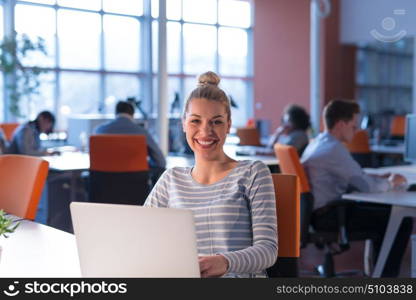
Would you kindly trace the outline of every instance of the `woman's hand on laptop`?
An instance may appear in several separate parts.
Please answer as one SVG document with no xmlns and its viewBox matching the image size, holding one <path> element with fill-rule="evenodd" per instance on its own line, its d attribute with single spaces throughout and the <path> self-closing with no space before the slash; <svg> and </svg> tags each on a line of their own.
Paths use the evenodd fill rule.
<svg viewBox="0 0 416 300">
<path fill-rule="evenodd" d="M 223 275 L 227 272 L 228 268 L 228 261 L 224 256 L 220 255 L 216 255 L 212 256 L 200 256 L 199 259 L 199 263 L 201 275 L 202 278 L 213 277 L 219 277 Z"/>
</svg>

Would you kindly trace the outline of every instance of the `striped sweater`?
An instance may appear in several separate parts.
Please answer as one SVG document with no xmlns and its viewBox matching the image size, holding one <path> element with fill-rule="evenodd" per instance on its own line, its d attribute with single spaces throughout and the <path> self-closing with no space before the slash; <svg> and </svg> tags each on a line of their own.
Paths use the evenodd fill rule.
<svg viewBox="0 0 416 300">
<path fill-rule="evenodd" d="M 186 167 L 177 167 L 167 170 L 161 177 L 146 200 L 145 206 L 181 208 L 191 209 L 194 214 L 197 239 L 198 254 L 202 256 L 220 254 L 230 262 L 226 277 L 250 277 L 260 273 L 264 274 L 264 270 L 275 263 L 277 255 L 277 226 L 274 187 L 269 169 L 265 164 L 259 161 L 239 161 L 237 166 L 224 178 L 212 184 L 206 185 L 196 182 L 191 175 L 192 168 Z"/>
</svg>

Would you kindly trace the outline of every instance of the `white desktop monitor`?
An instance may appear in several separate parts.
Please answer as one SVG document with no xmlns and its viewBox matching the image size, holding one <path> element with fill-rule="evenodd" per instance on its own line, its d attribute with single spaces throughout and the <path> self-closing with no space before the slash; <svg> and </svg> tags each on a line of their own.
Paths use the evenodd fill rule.
<svg viewBox="0 0 416 300">
<path fill-rule="evenodd" d="M 405 144 L 405 155 L 404 157 L 405 161 L 412 163 L 416 163 L 416 114 L 408 114 L 406 117 L 406 123 Z"/>
</svg>

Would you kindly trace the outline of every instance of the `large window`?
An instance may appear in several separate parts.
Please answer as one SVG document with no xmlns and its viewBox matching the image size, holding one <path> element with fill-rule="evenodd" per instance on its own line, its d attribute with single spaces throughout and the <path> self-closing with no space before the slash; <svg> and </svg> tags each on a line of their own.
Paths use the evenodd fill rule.
<svg viewBox="0 0 416 300">
<path fill-rule="evenodd" d="M 41 0 L 36 1 L 17 1 L 15 9 L 15 28 L 18 33 L 26 33 L 33 37 L 40 36 L 45 39 L 49 55 L 46 61 L 39 64 L 50 69 L 48 85 L 41 92 L 48 88 L 48 92 L 42 95 L 44 103 L 36 103 L 36 110 L 25 109 L 25 105 L 21 106 L 22 111 L 31 118 L 41 109 L 49 109 L 54 111 L 58 118 L 58 128 L 64 129 L 67 125 L 67 118 L 74 114 L 81 114 L 112 113 L 117 100 L 124 99 L 128 97 L 141 97 L 140 91 L 141 81 L 144 76 L 141 66 L 142 56 L 141 37 L 143 33 L 140 26 L 143 21 L 143 1 L 137 0 L 125 0 L 121 1 L 105 0 Z M 25 65 L 30 66 L 31 60 Z"/>
<path fill-rule="evenodd" d="M 201 73 L 210 70 L 217 72 L 222 78 L 221 86 L 232 98 L 238 107 L 232 108 L 233 126 L 242 126 L 251 115 L 252 95 L 251 42 L 252 38 L 251 21 L 251 7 L 249 1 L 237 0 L 167 0 L 167 44 L 169 80 L 168 84 L 170 105 L 175 98 L 175 94 L 178 93 L 183 103 L 190 91 L 196 87 L 196 76 Z M 157 41 L 158 0 L 152 0 L 152 17 L 154 18 L 153 39 Z M 156 57 L 158 45 L 154 43 L 153 56 Z M 154 58 L 153 70 L 157 70 L 157 63 Z M 157 99 L 152 107 L 156 107 Z"/>
<path fill-rule="evenodd" d="M 21 103 L 22 110 L 28 119 L 33 117 L 42 109 L 54 110 L 58 120 L 57 128 L 66 129 L 67 119 L 71 114 L 112 113 L 117 100 L 133 97 L 142 100 L 143 106 L 149 115 L 156 118 L 158 101 L 156 90 L 157 66 L 158 0 L 34 0 L 28 1 L 18 0 L 14 9 L 15 29 L 18 33 L 25 33 L 32 37 L 40 36 L 45 39 L 49 56 L 47 58 L 29 57 L 24 62 L 27 67 L 37 65 L 48 69 L 41 87 L 41 94 L 30 103 Z M 185 98 L 196 85 L 196 75 L 211 69 L 222 77 L 221 87 L 237 102 L 238 108 L 232 108 L 234 125 L 243 125 L 250 116 L 249 109 L 252 103 L 251 39 L 251 9 L 249 0 L 166 0 L 168 21 L 167 25 L 168 81 L 169 99 L 171 103 L 177 94 L 182 105 Z M 178 111 L 170 110 L 173 116 L 177 116 Z M 146 7 L 151 7 L 151 12 L 147 13 Z M 0 112 L 4 109 L 0 102 Z"/>
</svg>

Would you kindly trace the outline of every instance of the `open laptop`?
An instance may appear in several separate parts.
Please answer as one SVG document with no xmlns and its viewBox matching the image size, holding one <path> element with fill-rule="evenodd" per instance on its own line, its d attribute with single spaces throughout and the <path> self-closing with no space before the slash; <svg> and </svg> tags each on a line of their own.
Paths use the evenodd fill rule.
<svg viewBox="0 0 416 300">
<path fill-rule="evenodd" d="M 82 277 L 200 277 L 194 222 L 194 217 L 190 210 L 167 208 L 151 208 L 129 205 L 71 202 L 70 208 L 80 263 Z"/>
</svg>

